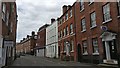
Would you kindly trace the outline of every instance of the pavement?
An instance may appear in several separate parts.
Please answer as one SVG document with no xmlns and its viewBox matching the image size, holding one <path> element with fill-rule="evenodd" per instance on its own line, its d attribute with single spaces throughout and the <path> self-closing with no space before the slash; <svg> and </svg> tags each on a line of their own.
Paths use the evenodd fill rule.
<svg viewBox="0 0 120 68">
<path fill-rule="evenodd" d="M 92 68 L 109 68 L 111 67 L 106 67 L 95 65 L 97 64 L 83 63 L 71 61 L 62 61 L 58 59 L 48 58 L 43 57 L 39 57 L 28 55 L 24 56 L 20 56 L 22 57 L 16 59 L 12 65 L 5 67 L 3 68 L 34 68 L 32 67 L 37 68 L 35 67 L 40 68 L 42 67 L 43 68 L 53 67 L 52 68 L 56 67 L 54 68 L 60 68 L 58 67 L 63 68 L 89 68 L 87 67 Z M 112 66 L 111 68 L 113 68 Z"/>
</svg>

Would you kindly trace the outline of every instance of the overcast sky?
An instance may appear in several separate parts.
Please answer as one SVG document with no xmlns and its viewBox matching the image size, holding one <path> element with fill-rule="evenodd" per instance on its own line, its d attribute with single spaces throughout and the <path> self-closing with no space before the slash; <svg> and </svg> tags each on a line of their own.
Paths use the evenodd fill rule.
<svg viewBox="0 0 120 68">
<path fill-rule="evenodd" d="M 18 0 L 16 1 L 17 3 L 18 19 L 18 23 L 17 34 L 17 42 L 18 42 L 24 38 L 28 35 L 30 35 L 32 31 L 33 31 L 37 32 L 39 28 L 40 27 L 45 24 L 47 23 L 51 24 L 50 23 L 51 18 L 56 18 L 61 16 L 62 12 L 62 6 L 65 5 L 71 5 L 77 0 Z"/>
</svg>

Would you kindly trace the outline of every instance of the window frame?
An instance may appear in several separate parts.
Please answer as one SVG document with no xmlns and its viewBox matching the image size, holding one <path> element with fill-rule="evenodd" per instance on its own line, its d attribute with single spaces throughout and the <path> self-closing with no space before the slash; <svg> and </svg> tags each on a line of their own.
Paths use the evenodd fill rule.
<svg viewBox="0 0 120 68">
<path fill-rule="evenodd" d="M 70 26 L 70 34 L 74 33 L 73 32 L 73 23 L 71 23 Z"/>
<path fill-rule="evenodd" d="M 106 3 L 102 8 L 103 8 L 103 23 L 105 23 L 111 20 L 110 7 L 110 3 Z"/>
<path fill-rule="evenodd" d="M 91 13 L 90 14 L 90 27 L 92 28 L 97 26 L 96 23 L 97 25 L 96 20 L 96 15 L 95 11 Z"/>
<path fill-rule="evenodd" d="M 82 41 L 83 53 L 83 55 L 88 55 L 88 49 L 87 44 L 87 40 L 83 40 L 85 41 Z"/>
<path fill-rule="evenodd" d="M 84 4 L 83 0 L 80 0 L 80 12 L 83 11 L 85 7 Z"/>
<path fill-rule="evenodd" d="M 82 32 L 86 31 L 86 24 L 85 17 L 81 19 L 81 30 Z"/>
<path fill-rule="evenodd" d="M 99 55 L 99 51 L 98 42 L 98 38 L 96 37 L 97 38 L 92 38 L 92 42 L 93 50 L 93 55 Z M 96 50 L 97 48 L 97 52 Z"/>
</svg>

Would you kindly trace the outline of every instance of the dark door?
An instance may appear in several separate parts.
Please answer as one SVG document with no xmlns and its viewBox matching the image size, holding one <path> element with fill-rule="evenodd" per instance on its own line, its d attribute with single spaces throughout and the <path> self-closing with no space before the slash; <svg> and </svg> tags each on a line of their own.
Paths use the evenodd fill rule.
<svg viewBox="0 0 120 68">
<path fill-rule="evenodd" d="M 77 48 L 78 54 L 78 62 L 81 62 L 82 58 L 81 47 L 79 43 Z"/>
<path fill-rule="evenodd" d="M 117 51 L 115 43 L 115 40 L 111 41 L 109 41 L 110 53 L 111 59 L 117 59 Z"/>
<path fill-rule="evenodd" d="M 60 46 L 58 46 L 58 55 L 60 58 Z"/>
</svg>

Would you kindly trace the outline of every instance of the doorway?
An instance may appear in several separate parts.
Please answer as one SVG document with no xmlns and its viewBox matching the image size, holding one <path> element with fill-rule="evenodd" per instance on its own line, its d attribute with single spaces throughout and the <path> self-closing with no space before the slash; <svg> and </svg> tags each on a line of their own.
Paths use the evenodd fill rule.
<svg viewBox="0 0 120 68">
<path fill-rule="evenodd" d="M 79 62 L 83 61 L 82 60 L 82 55 L 81 50 L 81 46 L 82 45 L 78 44 L 77 49 L 78 61 Z"/>
</svg>

